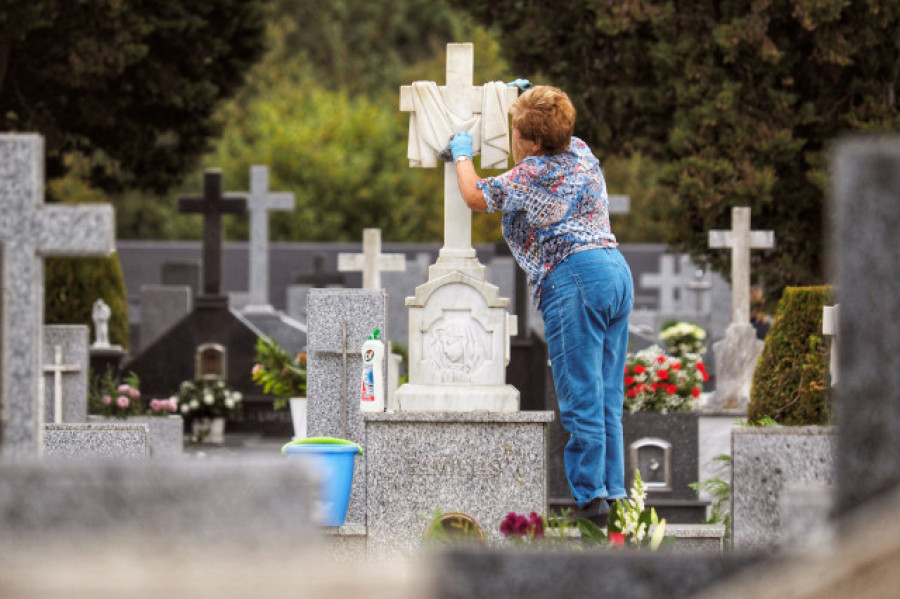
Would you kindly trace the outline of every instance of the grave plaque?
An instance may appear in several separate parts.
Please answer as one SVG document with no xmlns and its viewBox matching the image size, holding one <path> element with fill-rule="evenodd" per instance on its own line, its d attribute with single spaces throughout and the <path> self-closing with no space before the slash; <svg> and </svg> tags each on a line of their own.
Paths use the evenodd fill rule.
<svg viewBox="0 0 900 599">
<path fill-rule="evenodd" d="M 641 473 L 641 477 L 648 492 L 661 491 L 671 491 L 671 456 L 672 444 L 664 439 L 645 437 L 631 443 L 630 448 L 631 461 Z"/>
</svg>

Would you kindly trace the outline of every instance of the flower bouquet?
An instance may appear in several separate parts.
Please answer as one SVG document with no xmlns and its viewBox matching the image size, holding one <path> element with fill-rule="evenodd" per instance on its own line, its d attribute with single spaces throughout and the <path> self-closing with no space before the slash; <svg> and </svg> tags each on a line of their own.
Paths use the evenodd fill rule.
<svg viewBox="0 0 900 599">
<path fill-rule="evenodd" d="M 668 356 L 659 346 L 655 345 L 627 356 L 624 376 L 625 394 L 624 407 L 631 412 L 645 411 L 666 413 L 676 411 L 689 411 L 694 408 L 701 394 L 702 383 L 709 378 L 705 367 L 698 354 L 687 354 L 680 357 Z"/>
<path fill-rule="evenodd" d="M 252 378 L 258 385 L 262 387 L 264 392 L 278 396 L 274 403 L 274 409 L 281 409 L 285 407 L 289 398 L 306 396 L 306 353 L 302 352 L 292 358 L 273 340 L 260 337 L 257 341 L 255 363 L 252 372 Z"/>
<path fill-rule="evenodd" d="M 221 380 L 200 380 L 182 382 L 176 397 L 180 413 L 187 419 L 216 418 L 226 418 L 234 415 L 243 399 L 242 393 L 231 389 Z"/>
<path fill-rule="evenodd" d="M 665 520 L 659 520 L 654 508 L 645 508 L 646 493 L 639 470 L 635 470 L 634 480 L 629 499 L 618 499 L 615 506 L 610 515 L 608 529 L 609 541 L 611 546 L 621 546 L 630 545 L 636 547 L 647 547 L 651 550 L 657 550 L 665 539 Z"/>
<path fill-rule="evenodd" d="M 677 357 L 683 357 L 691 354 L 702 355 L 707 351 L 704 345 L 706 337 L 706 331 L 701 327 L 693 323 L 681 321 L 672 321 L 664 325 L 659 335 L 660 339 L 666 343 L 670 355 Z"/>
<path fill-rule="evenodd" d="M 112 369 L 108 369 L 103 376 L 92 376 L 88 394 L 89 410 L 91 414 L 122 419 L 143 414 L 145 409 L 139 389 L 139 379 L 133 372 L 121 380 L 113 374 Z"/>
</svg>

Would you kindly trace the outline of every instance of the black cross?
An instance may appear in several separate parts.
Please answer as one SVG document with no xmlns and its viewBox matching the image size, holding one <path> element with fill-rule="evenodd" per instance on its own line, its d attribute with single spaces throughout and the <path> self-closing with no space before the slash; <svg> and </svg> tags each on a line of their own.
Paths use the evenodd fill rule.
<svg viewBox="0 0 900 599">
<path fill-rule="evenodd" d="M 312 272 L 306 271 L 298 272 L 293 275 L 292 282 L 298 284 L 308 284 L 315 288 L 322 288 L 334 284 L 345 285 L 345 278 L 342 273 L 334 272 L 326 272 L 324 269 L 324 257 L 320 254 L 316 254 L 313 258 L 314 269 Z"/>
<path fill-rule="evenodd" d="M 204 230 L 202 256 L 203 268 L 203 296 L 221 296 L 221 274 L 222 236 L 221 215 L 226 213 L 235 214 L 246 214 L 246 194 L 239 193 L 222 195 L 222 172 L 218 169 L 206 169 L 204 173 L 204 192 L 202 197 L 191 196 L 179 198 L 179 213 L 202 213 L 204 217 Z"/>
</svg>

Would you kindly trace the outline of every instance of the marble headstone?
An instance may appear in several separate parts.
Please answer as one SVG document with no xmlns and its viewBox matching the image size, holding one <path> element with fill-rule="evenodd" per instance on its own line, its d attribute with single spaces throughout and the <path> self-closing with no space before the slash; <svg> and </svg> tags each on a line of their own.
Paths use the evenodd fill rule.
<svg viewBox="0 0 900 599">
<path fill-rule="evenodd" d="M 44 388 L 45 423 L 53 423 L 57 421 L 55 410 L 56 400 L 56 379 L 59 379 L 61 395 L 62 411 L 60 423 L 73 423 L 84 422 L 87 417 L 88 372 L 89 366 L 88 339 L 89 333 L 87 325 L 45 325 L 43 333 L 43 354 L 45 363 Z M 59 351 L 61 364 L 55 364 L 56 347 Z M 58 375 L 55 371 L 61 366 L 70 368 L 60 370 Z"/>
<path fill-rule="evenodd" d="M 145 285 L 140 288 L 140 309 L 141 313 L 140 334 L 140 349 L 148 347 L 180 320 L 189 314 L 192 308 L 192 296 L 191 287 L 187 285 Z"/>
</svg>

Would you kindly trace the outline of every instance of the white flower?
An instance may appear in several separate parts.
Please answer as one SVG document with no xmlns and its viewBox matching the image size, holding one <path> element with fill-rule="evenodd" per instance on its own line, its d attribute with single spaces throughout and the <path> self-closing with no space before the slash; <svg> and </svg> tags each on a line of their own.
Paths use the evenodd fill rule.
<svg viewBox="0 0 900 599">
<path fill-rule="evenodd" d="M 234 407 L 234 401 L 230 398 L 232 397 L 226 397 L 224 401 L 225 406 L 229 409 Z"/>
<path fill-rule="evenodd" d="M 238 391 L 234 391 L 232 395 L 233 398 L 235 402 L 241 402 L 243 398 L 242 393 Z"/>
<path fill-rule="evenodd" d="M 185 414 L 186 414 L 190 411 L 191 407 L 187 404 L 182 404 L 180 407 L 180 411 Z"/>
<path fill-rule="evenodd" d="M 657 550 L 662 542 L 665 534 L 666 520 L 662 518 L 657 525 L 651 537 L 650 548 L 653 551 Z"/>
<path fill-rule="evenodd" d="M 211 392 L 206 392 L 205 394 L 204 392 L 203 400 L 206 405 L 212 405 L 214 402 L 214 397 Z"/>
<path fill-rule="evenodd" d="M 190 401 L 190 408 L 195 410 L 200 407 L 200 405 L 199 401 L 195 398 Z"/>
</svg>

